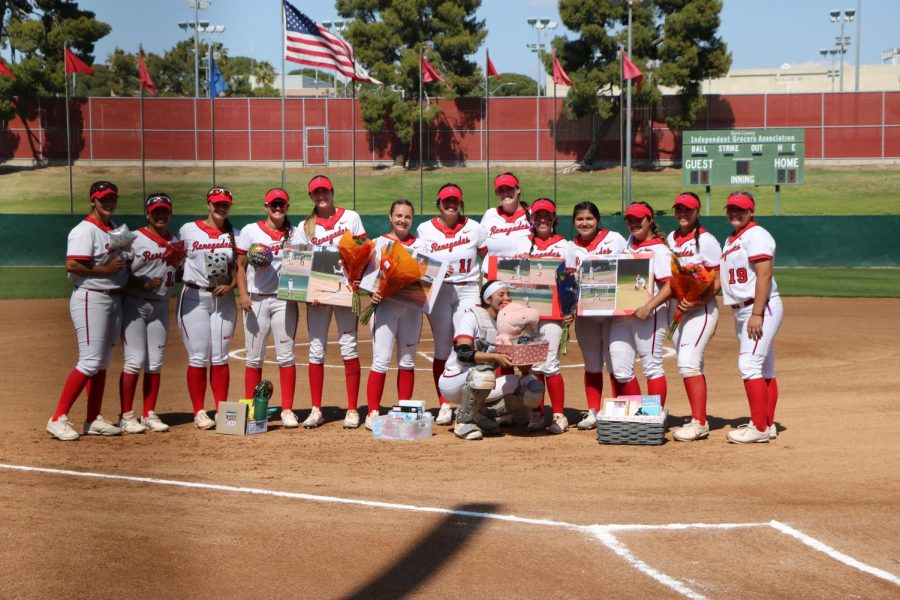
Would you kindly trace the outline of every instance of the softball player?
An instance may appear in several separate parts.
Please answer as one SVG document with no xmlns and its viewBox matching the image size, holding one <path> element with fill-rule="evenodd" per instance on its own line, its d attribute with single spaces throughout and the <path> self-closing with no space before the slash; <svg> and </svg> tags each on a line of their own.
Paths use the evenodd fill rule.
<svg viewBox="0 0 900 600">
<path fill-rule="evenodd" d="M 378 415 L 388 370 L 395 343 L 397 348 L 398 373 L 397 378 L 398 400 L 411 399 L 414 387 L 414 363 L 422 326 L 422 312 L 388 298 L 383 300 L 376 291 L 372 297 L 372 302 L 379 304 L 370 322 L 372 332 L 373 354 L 372 364 L 367 383 L 367 395 L 368 411 L 365 423 L 366 428 L 371 430 L 374 416 Z M 392 203 L 389 214 L 392 231 L 376 239 L 376 265 L 392 243 L 404 244 L 411 253 L 422 249 L 422 243 L 409 233 L 414 217 L 414 206 L 407 200 L 397 200 Z"/>
<path fill-rule="evenodd" d="M 530 237 L 532 226 L 527 204 L 520 200 L 521 192 L 517 178 L 511 173 L 506 172 L 497 176 L 494 182 L 496 196 L 500 203 L 497 207 L 489 208 L 484 214 L 480 223 L 485 232 L 486 256 L 510 257 L 517 256 L 526 256 L 531 245 Z M 486 276 L 488 268 L 488 260 L 482 262 L 482 271 Z"/>
<path fill-rule="evenodd" d="M 116 225 L 110 220 L 117 206 L 118 187 L 107 181 L 97 181 L 91 185 L 89 193 L 91 208 L 90 214 L 70 231 L 67 242 L 66 268 L 69 280 L 75 285 L 70 301 L 70 313 L 75 330 L 79 351 L 78 363 L 68 376 L 53 416 L 48 422 L 47 431 L 55 438 L 66 441 L 77 440 L 79 435 L 68 421 L 68 414 L 77 398 L 87 386 L 88 394 L 87 419 L 82 430 L 89 435 L 120 435 L 122 430 L 100 416 L 107 368 L 112 349 L 118 335 L 121 322 L 121 299 L 122 289 L 127 281 L 125 262 L 118 252 L 109 250 L 109 233 Z"/>
<path fill-rule="evenodd" d="M 348 408 L 343 424 L 343 428 L 357 428 L 360 423 L 357 407 L 360 382 L 360 369 L 357 334 L 358 320 L 351 308 L 325 305 L 315 301 L 307 304 L 307 326 L 309 334 L 309 376 L 312 410 L 303 424 L 305 428 L 316 428 L 324 422 L 321 409 L 324 380 L 324 363 L 328 340 L 328 331 L 333 313 L 340 334 L 339 343 L 344 365 Z M 314 206 L 312 212 L 301 227 L 294 232 L 291 242 L 295 244 L 310 244 L 319 248 L 336 249 L 343 234 L 348 231 L 355 238 L 359 239 L 367 237 L 360 218 L 356 212 L 334 206 L 334 190 L 332 182 L 326 176 L 318 175 L 311 179 L 308 185 L 308 192 Z"/>
<path fill-rule="evenodd" d="M 511 301 L 506 283 L 488 280 L 480 289 L 481 305 L 466 310 L 459 322 L 453 344 L 453 349 L 439 382 L 439 390 L 449 401 L 458 402 L 459 406 L 454 434 L 461 439 L 470 440 L 480 439 L 484 436 L 499 433 L 499 426 L 493 416 L 511 416 L 516 412 L 534 409 L 539 403 L 545 387 L 531 374 L 520 376 L 509 374 L 497 377 L 496 368 L 513 368 L 511 361 L 507 355 L 497 352 L 494 345 L 497 334 L 496 320 L 499 310 Z"/>
<path fill-rule="evenodd" d="M 604 317 L 570 316 L 564 319 L 564 323 L 571 323 L 574 318 L 578 344 L 583 356 L 585 365 L 584 384 L 588 410 L 584 417 L 576 426 L 581 430 L 596 429 L 596 415 L 600 412 L 603 385 L 602 370 L 605 361 L 610 374 L 612 370 L 608 353 L 610 318 Z M 577 236 L 568 245 L 565 252 L 566 269 L 578 270 L 583 260 L 589 255 L 608 255 L 621 253 L 626 245 L 626 240 L 619 234 L 602 227 L 600 212 L 596 205 L 588 200 L 576 205 L 573 210 L 573 225 Z"/>
<path fill-rule="evenodd" d="M 439 211 L 439 216 L 420 224 L 417 229 L 417 235 L 426 253 L 441 261 L 448 262 L 450 266 L 433 308 L 428 316 L 434 339 L 433 377 L 439 397 L 440 409 L 434 424 L 450 425 L 453 417 L 452 408 L 441 394 L 438 383 L 451 352 L 453 338 L 460 319 L 467 309 L 478 305 L 479 299 L 478 286 L 479 274 L 477 261 L 486 251 L 484 230 L 477 222 L 462 215 L 464 206 L 462 191 L 456 184 L 448 183 L 439 188 L 436 204 Z"/>
<path fill-rule="evenodd" d="M 734 231 L 724 244 L 720 269 L 724 305 L 731 307 L 735 322 L 735 330 L 740 346 L 738 365 L 750 406 L 751 422 L 729 432 L 726 439 L 733 443 L 767 442 L 777 436 L 774 415 L 778 397 L 777 381 L 775 375 L 773 342 L 783 320 L 783 307 L 773 274 L 776 243 L 771 235 L 754 221 L 755 200 L 751 194 L 737 191 L 729 196 L 726 205 L 726 213 Z"/>
<path fill-rule="evenodd" d="M 266 218 L 243 227 L 237 240 L 237 272 L 236 281 L 239 292 L 238 303 L 244 314 L 244 328 L 246 356 L 244 398 L 252 398 L 255 388 L 261 381 L 266 348 L 266 341 L 271 330 L 274 340 L 279 372 L 282 411 L 281 417 L 284 428 L 296 428 L 300 423 L 292 409 L 296 378 L 294 343 L 298 318 L 297 302 L 276 298 L 283 247 L 292 234 L 292 226 L 288 217 L 289 197 L 285 189 L 273 188 L 266 193 L 264 200 Z M 263 244 L 272 251 L 272 263 L 263 267 L 248 265 L 247 254 L 253 244 Z"/>
<path fill-rule="evenodd" d="M 552 421 L 547 431 L 552 434 L 563 434 L 568 428 L 568 421 L 563 412 L 565 400 L 564 382 L 560 370 L 559 350 L 562 333 L 561 320 L 542 319 L 539 324 L 540 335 L 549 342 L 548 356 L 545 362 L 534 366 L 532 370 L 538 380 L 544 383 L 550 397 L 552 412 Z M 569 243 L 564 237 L 556 232 L 557 219 L 555 203 L 546 197 L 535 201 L 531 206 L 533 222 L 533 232 L 530 237 L 531 245 L 529 253 L 532 258 L 550 258 L 562 260 Z M 528 427 L 528 431 L 539 431 L 544 429 L 543 396 L 540 405 L 532 414 Z"/>
<path fill-rule="evenodd" d="M 216 424 L 204 411 L 207 371 L 209 366 L 209 382 L 216 405 L 227 399 L 230 380 L 228 353 L 236 322 L 236 307 L 233 292 L 235 286 L 234 273 L 237 257 L 236 237 L 240 234 L 233 227 L 228 217 L 233 201 L 231 191 L 217 186 L 207 193 L 208 217 L 180 227 L 179 236 L 185 243 L 187 255 L 184 266 L 184 285 L 178 302 L 177 321 L 188 355 L 187 384 L 193 407 L 195 426 L 200 429 L 212 429 Z M 218 268 L 217 262 L 225 264 L 224 268 Z"/>
<path fill-rule="evenodd" d="M 613 374 L 617 384 L 616 395 L 641 395 L 640 386 L 634 374 L 635 359 L 639 357 L 647 384 L 647 394 L 660 396 L 661 404 L 665 404 L 667 389 L 662 357 L 663 346 L 669 322 L 668 300 L 671 296 L 669 281 L 671 277 L 671 253 L 665 241 L 665 235 L 655 222 L 652 207 L 643 202 L 633 202 L 626 209 L 625 220 L 630 233 L 623 254 L 652 253 L 651 268 L 654 280 L 653 296 L 648 302 L 636 310 L 633 316 L 613 318 L 610 329 L 609 351 Z"/>
<path fill-rule="evenodd" d="M 155 411 L 160 384 L 160 373 L 167 343 L 169 318 L 169 296 L 174 284 L 176 268 L 165 261 L 164 254 L 169 244 L 179 242 L 168 230 L 172 215 L 172 201 L 166 194 L 159 193 L 148 196 L 144 204 L 148 225 L 137 230 L 137 237 L 134 242 L 132 256 L 128 264 L 130 275 L 123 302 L 123 321 L 124 363 L 120 381 L 121 416 L 119 426 L 124 433 L 167 432 L 170 427 L 162 422 Z M 143 411 L 140 421 L 133 414 L 133 403 L 141 370 L 144 370 L 143 393 Z"/>
<path fill-rule="evenodd" d="M 673 337 L 679 371 L 682 377 L 692 414 L 691 422 L 673 432 L 673 438 L 679 441 L 691 441 L 708 437 L 709 427 L 706 418 L 707 386 L 703 369 L 705 349 L 716 329 L 719 314 L 716 296 L 720 288 L 718 272 L 705 298 L 693 303 L 681 300 L 678 306 L 684 313 Z M 690 191 L 676 196 L 673 208 L 680 229 L 669 234 L 667 243 L 683 265 L 701 265 L 717 271 L 722 253 L 721 248 L 714 236 L 701 226 L 699 216 L 701 203 L 699 197 Z"/>
</svg>

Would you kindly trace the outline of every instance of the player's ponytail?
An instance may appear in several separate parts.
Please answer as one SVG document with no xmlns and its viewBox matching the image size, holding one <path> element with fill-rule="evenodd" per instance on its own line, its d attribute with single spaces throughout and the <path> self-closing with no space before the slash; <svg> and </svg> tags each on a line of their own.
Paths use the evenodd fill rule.
<svg viewBox="0 0 900 600">
<path fill-rule="evenodd" d="M 699 216 L 695 223 L 694 236 L 695 248 L 696 248 L 698 255 L 700 251 L 700 238 L 701 226 Z"/>
<path fill-rule="evenodd" d="M 281 246 L 282 252 L 285 246 L 293 235 L 293 226 L 288 215 L 286 213 L 285 215 L 281 230 L 283 231 L 283 234 Z"/>
<path fill-rule="evenodd" d="M 666 234 L 664 230 L 662 230 L 656 222 L 653 216 L 655 212 L 651 206 L 647 202 L 641 201 L 636 201 L 632 204 L 638 204 L 643 206 L 649 209 L 651 214 L 649 218 L 650 222 L 651 230 L 650 232 L 653 238 L 659 238 L 665 240 Z"/>
<path fill-rule="evenodd" d="M 224 231 L 228 234 L 230 242 L 232 254 L 232 261 L 233 265 L 237 265 L 237 255 L 236 242 L 234 232 L 234 228 L 229 218 L 226 217 L 223 223 Z"/>
</svg>

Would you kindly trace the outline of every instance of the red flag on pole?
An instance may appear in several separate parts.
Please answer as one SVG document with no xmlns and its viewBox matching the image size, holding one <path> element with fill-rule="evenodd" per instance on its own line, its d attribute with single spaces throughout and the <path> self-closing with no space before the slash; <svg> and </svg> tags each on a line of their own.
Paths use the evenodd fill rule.
<svg viewBox="0 0 900 600">
<path fill-rule="evenodd" d="M 0 57 L 0 76 L 4 76 L 12 79 L 16 79 L 15 75 L 11 71 L 2 59 Z"/>
<path fill-rule="evenodd" d="M 139 48 L 138 59 L 139 75 L 140 85 L 148 92 L 152 94 L 157 94 L 157 91 L 144 62 L 142 48 Z"/>
<path fill-rule="evenodd" d="M 555 84 L 568 86 L 574 88 L 575 86 L 566 73 L 554 53 L 553 56 L 553 80 Z"/>
<path fill-rule="evenodd" d="M 428 82 L 439 81 L 445 84 L 449 89 L 450 87 L 445 80 L 431 65 L 423 53 L 422 58 L 422 78 L 423 82 Z"/>
<path fill-rule="evenodd" d="M 66 48 L 64 50 L 66 75 L 70 75 L 76 73 L 84 73 L 88 75 L 94 75 L 93 69 L 74 54 Z"/>
<path fill-rule="evenodd" d="M 622 51 L 623 69 L 623 79 L 626 80 L 637 79 L 637 93 L 641 92 L 643 74 L 630 60 Z"/>
<path fill-rule="evenodd" d="M 496 77 L 502 81 L 506 81 L 504 79 L 495 68 L 488 54 L 487 59 L 487 77 Z"/>
</svg>

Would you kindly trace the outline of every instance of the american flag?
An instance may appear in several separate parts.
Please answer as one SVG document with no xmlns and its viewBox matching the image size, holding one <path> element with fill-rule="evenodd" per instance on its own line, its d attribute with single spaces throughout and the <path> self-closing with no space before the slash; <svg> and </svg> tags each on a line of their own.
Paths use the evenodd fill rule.
<svg viewBox="0 0 900 600">
<path fill-rule="evenodd" d="M 318 24 L 284 0 L 285 32 L 285 59 L 297 63 L 320 69 L 334 70 L 351 79 L 381 85 L 381 82 L 371 77 L 365 69 L 355 59 L 352 47 L 346 42 Z"/>
</svg>

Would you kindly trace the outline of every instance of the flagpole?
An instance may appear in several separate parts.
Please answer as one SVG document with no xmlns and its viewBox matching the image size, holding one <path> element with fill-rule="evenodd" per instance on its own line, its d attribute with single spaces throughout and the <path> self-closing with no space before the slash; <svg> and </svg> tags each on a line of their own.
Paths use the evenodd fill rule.
<svg viewBox="0 0 900 600">
<path fill-rule="evenodd" d="M 557 122 L 558 118 L 557 107 L 557 89 L 556 76 L 554 76 L 553 93 L 554 120 L 553 123 L 553 198 L 554 202 L 558 202 L 557 193 Z M 554 66 L 556 60 L 555 53 L 553 54 Z"/>
<path fill-rule="evenodd" d="M 621 58 L 622 51 L 620 48 L 620 102 L 619 106 L 620 122 L 620 197 L 621 209 L 623 216 L 625 211 L 625 181 L 624 158 L 624 145 L 625 141 L 624 128 L 624 115 L 623 106 L 624 84 L 624 62 Z"/>
<path fill-rule="evenodd" d="M 625 142 L 626 148 L 625 152 L 626 168 L 626 201 L 630 202 L 632 195 L 631 152 L 632 107 L 631 78 L 628 82 L 626 101 L 626 138 Z M 629 2 L 628 19 L 628 35 L 627 39 L 629 60 L 632 52 L 632 16 L 631 5 Z M 624 213 L 624 204 L 623 206 L 623 215 Z"/>
<path fill-rule="evenodd" d="M 486 211 L 490 206 L 490 143 L 489 108 L 490 96 L 488 68 L 489 60 L 489 50 L 486 49 L 485 78 L 485 88 L 486 96 L 485 105 L 486 147 L 486 168 L 485 172 L 486 194 L 486 203 L 485 201 Z"/>
<path fill-rule="evenodd" d="M 215 147 L 215 110 L 214 106 L 215 100 L 215 96 L 212 79 L 214 62 L 213 55 L 212 37 L 210 37 L 209 52 L 209 66 L 208 89 L 210 101 L 211 125 L 211 152 L 212 174 L 212 186 L 216 187 Z"/>
<path fill-rule="evenodd" d="M 285 39 L 286 35 L 285 12 L 284 4 L 282 1 L 282 33 L 281 37 L 282 41 L 281 64 L 281 136 L 281 187 L 285 189 L 286 183 L 286 152 L 285 129 L 285 108 L 286 100 L 285 81 L 286 77 L 285 64 L 286 44 Z"/>
<path fill-rule="evenodd" d="M 69 181 L 70 214 L 74 214 L 73 185 L 73 180 L 71 154 L 71 143 L 69 105 L 68 82 L 68 77 L 64 75 L 65 102 L 66 126 L 67 158 Z M 64 65 L 65 63 L 65 55 L 64 57 Z"/>
<path fill-rule="evenodd" d="M 140 86 L 140 117 L 141 139 L 141 168 L 142 190 L 142 199 L 146 198 L 145 171 L 145 146 L 144 123 L 144 86 L 142 81 Z M 139 45 L 139 56 L 142 56 L 142 45 Z"/>
<path fill-rule="evenodd" d="M 423 51 L 420 45 L 419 54 L 419 149 L 420 194 L 420 214 L 424 212 L 424 186 L 422 156 L 423 136 L 422 125 L 423 79 Z"/>
<path fill-rule="evenodd" d="M 356 103 L 355 79 L 351 79 L 352 98 L 351 103 L 351 136 L 352 174 L 352 183 L 353 205 L 354 210 L 356 210 L 356 136 L 355 123 L 356 113 L 355 109 Z"/>
</svg>

